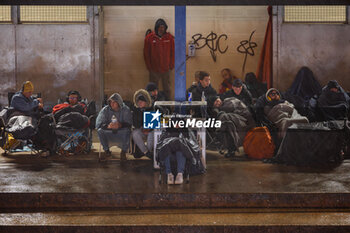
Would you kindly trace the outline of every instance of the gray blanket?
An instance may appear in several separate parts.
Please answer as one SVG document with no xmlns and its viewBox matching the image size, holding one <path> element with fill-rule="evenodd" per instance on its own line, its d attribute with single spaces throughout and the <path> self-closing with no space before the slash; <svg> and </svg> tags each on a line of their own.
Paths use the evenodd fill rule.
<svg viewBox="0 0 350 233">
<path fill-rule="evenodd" d="M 284 102 L 276 105 L 272 107 L 270 106 L 265 106 L 264 111 L 265 114 L 269 120 L 275 124 L 278 129 L 278 135 L 281 139 L 282 138 L 284 137 L 288 127 L 292 125 L 294 123 L 307 123 L 309 122 L 307 118 L 305 117 L 300 115 L 294 107 L 294 105 L 286 101 Z"/>
<path fill-rule="evenodd" d="M 233 96 L 232 98 L 228 98 L 224 100 L 223 105 L 219 109 L 220 111 L 217 118 L 222 121 L 222 126 L 219 131 L 228 133 L 233 138 L 233 142 L 236 147 L 237 148 L 243 144 L 244 137 L 249 130 L 255 126 L 254 120 L 248 108 L 243 102 Z"/>
</svg>

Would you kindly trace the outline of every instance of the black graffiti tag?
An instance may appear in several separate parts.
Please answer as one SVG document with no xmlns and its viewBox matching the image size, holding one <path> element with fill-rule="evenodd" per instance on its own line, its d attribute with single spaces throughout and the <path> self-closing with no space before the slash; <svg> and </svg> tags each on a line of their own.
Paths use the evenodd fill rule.
<svg viewBox="0 0 350 233">
<path fill-rule="evenodd" d="M 218 51 L 222 54 L 226 52 L 228 50 L 228 46 L 226 46 L 226 48 L 222 50 L 221 45 L 220 47 L 220 42 L 222 38 L 225 40 L 228 38 L 226 34 L 221 34 L 219 37 L 216 33 L 212 32 L 208 34 L 207 37 L 203 37 L 203 35 L 199 33 L 196 34 L 192 36 L 192 38 L 196 47 L 196 49 L 201 49 L 205 47 L 206 46 L 209 48 L 211 56 L 212 56 L 214 62 L 216 62 L 216 56 L 215 52 Z"/>
<path fill-rule="evenodd" d="M 258 47 L 256 42 L 251 42 L 252 37 L 255 31 L 255 29 L 251 34 L 249 38 L 249 40 L 245 40 L 241 41 L 239 47 L 238 45 L 237 50 L 240 54 L 241 53 L 245 54 L 245 56 L 242 68 L 242 78 L 243 76 L 245 71 L 245 67 L 247 58 L 248 55 L 253 56 L 255 55 L 254 51 L 254 48 Z"/>
</svg>

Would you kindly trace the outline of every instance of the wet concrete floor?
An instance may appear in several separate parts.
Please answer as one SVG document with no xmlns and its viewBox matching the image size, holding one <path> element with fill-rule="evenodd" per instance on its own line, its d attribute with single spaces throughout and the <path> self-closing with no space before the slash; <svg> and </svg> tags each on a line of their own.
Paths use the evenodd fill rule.
<svg viewBox="0 0 350 233">
<path fill-rule="evenodd" d="M 287 193 L 291 192 L 310 193 L 350 193 L 350 161 L 345 160 L 339 167 L 326 169 L 306 168 L 273 164 L 266 164 L 259 161 L 248 161 L 243 157 L 233 161 L 224 157 L 217 152 L 207 151 L 207 174 L 191 177 L 189 184 L 177 185 L 158 184 L 159 171 L 153 169 L 152 162 L 148 159 L 134 159 L 128 154 L 128 160 L 125 164 L 121 164 L 119 158 L 119 150 L 114 146 L 112 159 L 102 163 L 98 163 L 98 143 L 94 143 L 94 149 L 89 155 L 75 155 L 68 157 L 60 155 L 56 155 L 45 158 L 31 155 L 27 153 L 19 152 L 4 156 L 0 155 L 0 192 L 22 193 L 31 192 L 49 193 L 53 192 L 68 193 Z"/>
</svg>

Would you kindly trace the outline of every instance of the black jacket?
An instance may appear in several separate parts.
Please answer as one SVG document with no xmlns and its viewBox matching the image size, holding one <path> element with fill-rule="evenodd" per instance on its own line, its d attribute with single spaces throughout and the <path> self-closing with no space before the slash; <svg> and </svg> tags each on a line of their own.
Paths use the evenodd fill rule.
<svg viewBox="0 0 350 233">
<path fill-rule="evenodd" d="M 192 101 L 201 101 L 202 96 L 202 92 L 204 92 L 204 95 L 207 100 L 208 100 L 210 96 L 216 96 L 217 94 L 216 90 L 210 85 L 209 86 L 204 88 L 198 81 L 198 83 L 197 85 L 193 85 L 189 88 L 187 89 L 186 93 L 186 97 L 188 100 L 188 93 L 191 92 L 192 94 Z"/>
<path fill-rule="evenodd" d="M 252 97 L 251 93 L 250 93 L 245 85 L 241 86 L 243 87 L 241 92 L 240 95 L 236 95 L 236 94 L 232 89 L 228 91 L 221 95 L 220 96 L 220 97 L 223 101 L 224 99 L 234 97 L 242 101 L 245 105 L 250 106 L 252 103 Z"/>
<path fill-rule="evenodd" d="M 178 151 L 182 152 L 188 162 L 190 162 L 189 171 L 188 171 L 190 175 L 196 175 L 205 173 L 205 169 L 201 161 L 201 156 L 200 154 L 201 150 L 195 136 L 192 131 L 185 129 L 168 129 L 167 131 L 163 131 L 161 135 L 156 148 L 157 152 L 157 156 L 156 158 L 162 167 L 163 166 L 166 158 L 171 155 Z"/>
</svg>

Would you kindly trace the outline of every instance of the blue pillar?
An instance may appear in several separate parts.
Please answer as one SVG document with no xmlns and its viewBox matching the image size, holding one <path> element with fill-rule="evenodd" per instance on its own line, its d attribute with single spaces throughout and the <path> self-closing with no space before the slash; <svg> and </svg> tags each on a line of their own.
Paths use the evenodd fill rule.
<svg viewBox="0 0 350 233">
<path fill-rule="evenodd" d="M 186 6 L 175 6 L 175 101 L 182 101 L 186 100 Z"/>
</svg>

